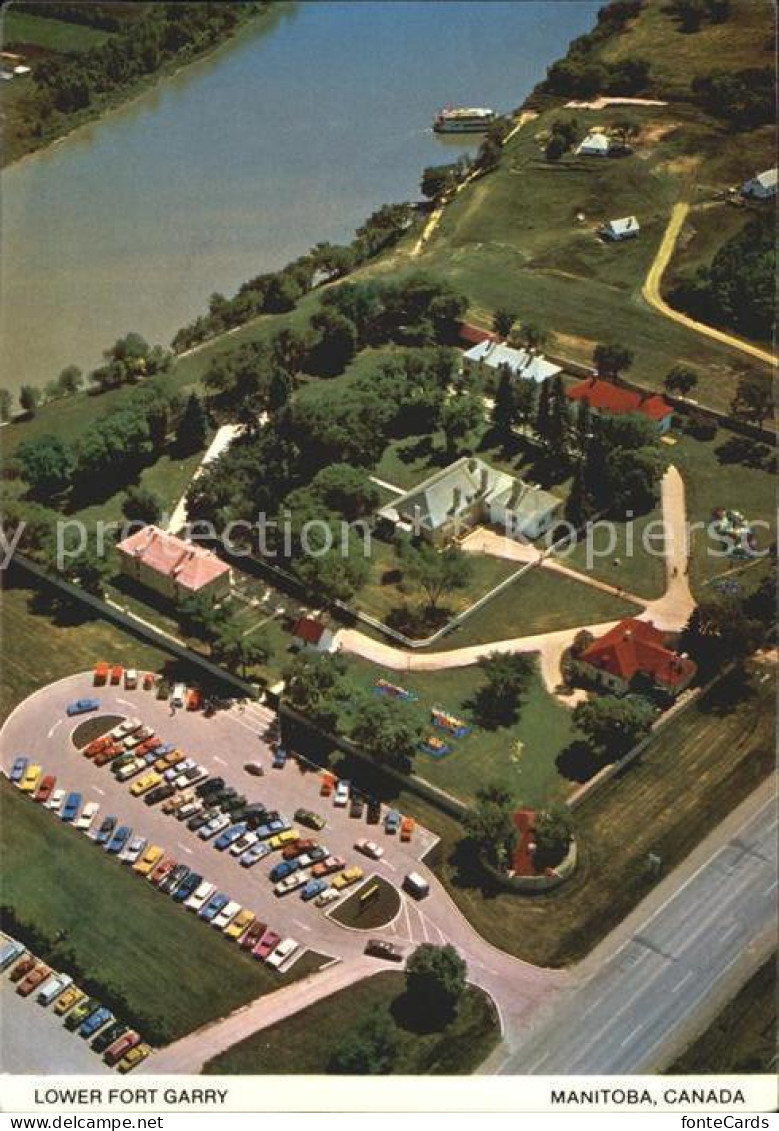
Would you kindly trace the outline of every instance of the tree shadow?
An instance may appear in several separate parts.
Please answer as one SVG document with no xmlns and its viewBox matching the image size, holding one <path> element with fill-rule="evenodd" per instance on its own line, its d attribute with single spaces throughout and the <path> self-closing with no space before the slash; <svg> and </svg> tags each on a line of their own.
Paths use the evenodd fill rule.
<svg viewBox="0 0 779 1131">
<path fill-rule="evenodd" d="M 702 695 L 698 703 L 698 709 L 705 713 L 723 717 L 731 714 L 758 696 L 749 674 L 742 666 L 734 671 L 730 673 Z"/>
<path fill-rule="evenodd" d="M 433 1007 L 431 1002 L 422 997 L 412 996 L 406 991 L 395 998 L 390 1006 L 390 1014 L 398 1027 L 408 1032 L 418 1035 L 427 1035 L 435 1032 L 439 1032 L 452 1022 L 456 1015 L 456 1010 L 448 1010 L 445 1014 Z"/>
<path fill-rule="evenodd" d="M 590 780 L 603 766 L 603 762 L 592 750 L 586 741 L 580 739 L 572 742 L 561 751 L 555 762 L 557 769 L 561 776 L 567 780 L 582 784 Z"/>
</svg>

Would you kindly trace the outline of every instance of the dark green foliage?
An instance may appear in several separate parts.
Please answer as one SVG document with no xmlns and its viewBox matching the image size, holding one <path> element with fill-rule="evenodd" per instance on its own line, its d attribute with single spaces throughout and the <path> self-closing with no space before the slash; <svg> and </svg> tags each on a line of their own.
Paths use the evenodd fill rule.
<svg viewBox="0 0 779 1131">
<path fill-rule="evenodd" d="M 176 440 L 180 455 L 189 455 L 204 448 L 208 434 L 208 418 L 201 399 L 193 392 L 188 399 L 184 411 L 179 420 L 176 431 Z"/>
<path fill-rule="evenodd" d="M 670 393 L 677 393 L 683 396 L 687 396 L 698 384 L 698 376 L 694 369 L 680 365 L 671 369 L 666 376 L 664 380 L 664 387 Z"/>
<path fill-rule="evenodd" d="M 400 546 L 399 553 L 404 572 L 412 583 L 425 595 L 427 611 L 433 612 L 438 609 L 443 598 L 452 591 L 467 585 L 472 569 L 472 564 L 467 555 L 457 545 L 452 545 L 443 550 L 439 550 L 425 541 L 416 546 L 409 541 L 405 541 Z"/>
<path fill-rule="evenodd" d="M 20 446 L 17 455 L 25 479 L 35 495 L 42 497 L 58 494 L 70 486 L 75 466 L 75 460 L 71 447 L 59 437 L 52 435 L 44 435 L 37 439 L 29 440 Z"/>
<path fill-rule="evenodd" d="M 440 946 L 426 943 L 419 946 L 409 958 L 406 967 L 407 992 L 410 1003 L 420 1016 L 428 1016 L 432 1024 L 447 1020 L 454 1014 L 466 988 L 467 965 L 451 944 Z"/>
<path fill-rule="evenodd" d="M 572 826 L 569 812 L 563 805 L 543 812 L 537 816 L 533 831 L 534 841 L 536 845 L 533 860 L 536 871 L 542 872 L 549 868 L 555 868 L 566 858 L 572 838 Z"/>
<path fill-rule="evenodd" d="M 292 707 L 304 715 L 315 725 L 326 731 L 332 731 L 336 728 L 344 700 L 348 694 L 345 678 L 346 665 L 344 659 L 337 655 L 300 652 L 284 670 L 285 687 L 284 697 Z"/>
<path fill-rule="evenodd" d="M 574 723 L 584 735 L 591 749 L 604 761 L 616 761 L 623 757 L 643 738 L 648 734 L 653 718 L 652 708 L 644 700 L 637 698 L 604 696 L 590 699 L 577 705 L 573 713 Z"/>
<path fill-rule="evenodd" d="M 634 358 L 633 352 L 629 349 L 615 343 L 597 344 L 593 351 L 593 359 L 599 375 L 615 379 L 622 372 L 630 367 Z"/>
<path fill-rule="evenodd" d="M 768 371 L 748 370 L 740 374 L 731 407 L 735 416 L 760 425 L 774 410 L 774 379 Z"/>
<path fill-rule="evenodd" d="M 384 698 L 377 700 L 375 696 L 367 695 L 357 706 L 350 734 L 351 740 L 381 763 L 385 763 L 408 772 L 412 768 L 415 756 L 424 735 L 423 720 L 407 703 Z"/>
<path fill-rule="evenodd" d="M 517 832 L 514 817 L 516 806 L 510 793 L 501 784 L 490 784 L 477 791 L 475 806 L 467 813 L 464 824 L 468 835 L 488 863 L 501 870 L 508 870 L 516 846 Z"/>
<path fill-rule="evenodd" d="M 335 1048 L 329 1064 L 329 1072 L 334 1074 L 357 1075 L 385 1075 L 391 1073 L 396 1061 L 400 1045 L 400 1034 L 389 1016 L 384 1013 L 376 1013 L 367 1017 L 361 1025 L 347 1034 Z"/>
<path fill-rule="evenodd" d="M 486 679 L 478 690 L 475 703 L 480 727 L 512 726 L 517 722 L 521 698 L 527 689 L 533 674 L 534 664 L 531 656 L 520 653 L 501 653 L 495 652 L 481 659 L 478 665 Z"/>
<path fill-rule="evenodd" d="M 21 407 L 29 417 L 34 417 L 37 411 L 41 397 L 40 391 L 37 387 L 27 384 L 21 386 L 19 397 Z"/>
<path fill-rule="evenodd" d="M 705 109 L 715 116 L 723 119 L 737 129 L 750 129 L 773 122 L 775 112 L 775 73 L 772 67 L 739 70 L 714 70 L 708 74 L 696 77 L 691 84 L 693 96 Z"/>
</svg>

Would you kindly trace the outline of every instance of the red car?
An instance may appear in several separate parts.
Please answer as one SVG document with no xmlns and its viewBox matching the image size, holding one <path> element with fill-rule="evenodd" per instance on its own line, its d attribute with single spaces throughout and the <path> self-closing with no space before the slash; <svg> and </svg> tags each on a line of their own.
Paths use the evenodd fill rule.
<svg viewBox="0 0 779 1131">
<path fill-rule="evenodd" d="M 104 735 L 92 741 L 84 748 L 83 753 L 87 758 L 93 758 L 111 744 L 110 735 Z"/>
<path fill-rule="evenodd" d="M 266 930 L 260 940 L 252 951 L 253 956 L 261 961 L 265 961 L 281 940 L 281 936 L 271 930 Z"/>
<path fill-rule="evenodd" d="M 120 1037 L 107 1049 L 104 1055 L 104 1062 L 109 1065 L 114 1065 L 125 1056 L 127 1052 L 140 1042 L 140 1037 L 138 1033 L 133 1030 L 129 1030 Z"/>
<path fill-rule="evenodd" d="M 266 924 L 256 921 L 249 927 L 240 940 L 240 948 L 246 950 L 253 950 L 262 937 L 266 929 Z"/>
<path fill-rule="evenodd" d="M 10 974 L 10 982 L 19 982 L 24 978 L 33 970 L 36 965 L 38 960 L 33 956 L 29 954 L 19 962 L 13 969 Z"/>
<path fill-rule="evenodd" d="M 156 680 L 154 673 L 145 673 L 143 677 L 142 684 L 143 690 L 151 690 L 154 688 Z"/>
<path fill-rule="evenodd" d="M 123 673 L 123 666 L 117 665 L 111 669 L 110 678 L 110 683 L 117 686 L 121 681 Z"/>
<path fill-rule="evenodd" d="M 36 989 L 51 973 L 51 968 L 44 963 L 40 963 L 23 978 L 17 986 L 17 994 L 26 997 Z"/>
<path fill-rule="evenodd" d="M 104 766 L 124 752 L 121 747 L 112 742 L 98 753 L 94 759 L 95 766 Z"/>
<path fill-rule="evenodd" d="M 318 863 L 314 864 L 312 871 L 312 877 L 317 878 L 322 878 L 335 872 L 339 871 L 345 867 L 346 861 L 342 858 L 335 856 L 331 856 Z"/>
<path fill-rule="evenodd" d="M 400 832 L 400 840 L 406 842 L 411 841 L 416 822 L 410 817 L 404 817 L 401 823 Z"/>
<path fill-rule="evenodd" d="M 46 802 L 49 798 L 55 787 L 57 780 L 56 776 L 52 775 L 47 775 L 41 781 L 33 796 L 33 800 L 40 803 Z"/>
<path fill-rule="evenodd" d="M 309 837 L 304 839 L 299 839 L 288 844 L 282 849 L 282 857 L 286 860 L 292 859 L 316 847 L 317 841 Z"/>
<path fill-rule="evenodd" d="M 136 748 L 136 756 L 142 756 L 155 750 L 163 744 L 162 739 L 157 736 L 153 736 L 145 740 Z"/>
<path fill-rule="evenodd" d="M 177 862 L 172 857 L 166 857 L 149 876 L 149 881 L 157 888 L 162 882 L 173 870 L 177 866 Z"/>
</svg>

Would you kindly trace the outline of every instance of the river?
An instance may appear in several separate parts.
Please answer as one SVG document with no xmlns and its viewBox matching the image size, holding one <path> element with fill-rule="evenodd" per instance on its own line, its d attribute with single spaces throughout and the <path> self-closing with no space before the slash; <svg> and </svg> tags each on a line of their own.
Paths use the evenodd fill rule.
<svg viewBox="0 0 779 1131">
<path fill-rule="evenodd" d="M 429 128 L 434 111 L 447 103 L 489 105 L 502 112 L 516 108 L 571 39 L 590 28 L 602 0 L 410 0 L 304 3 L 284 3 L 269 21 L 258 21 L 210 57 L 188 67 L 133 102 L 2 173 L 2 264 L 0 268 L 0 369 L 3 386 L 17 391 L 22 383 L 43 384 L 72 362 L 87 370 L 99 363 L 101 350 L 132 328 L 153 342 L 168 343 L 174 332 L 204 309 L 212 291 L 230 294 L 248 277 L 282 265 L 320 240 L 343 241 L 381 203 L 417 198 L 420 170 L 474 148 L 478 138 L 438 138 Z"/>
</svg>

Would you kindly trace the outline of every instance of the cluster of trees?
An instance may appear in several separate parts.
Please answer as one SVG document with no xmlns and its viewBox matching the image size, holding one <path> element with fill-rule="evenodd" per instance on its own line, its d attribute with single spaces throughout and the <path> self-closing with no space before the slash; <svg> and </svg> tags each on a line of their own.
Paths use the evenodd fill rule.
<svg viewBox="0 0 779 1131">
<path fill-rule="evenodd" d="M 551 124 L 550 135 L 545 148 L 545 156 L 548 161 L 556 161 L 575 146 L 579 138 L 579 128 L 575 119 L 557 119 Z"/>
<path fill-rule="evenodd" d="M 674 16 L 678 19 L 682 31 L 689 33 L 697 32 L 706 23 L 716 24 L 726 22 L 731 14 L 731 5 L 730 0 L 672 0 L 668 10 Z"/>
<path fill-rule="evenodd" d="M 565 97 L 588 98 L 600 93 L 623 95 L 635 95 L 646 89 L 649 82 L 649 63 L 640 57 L 626 57 L 614 62 L 605 62 L 598 57 L 599 49 L 639 13 L 643 0 L 616 0 L 600 10 L 595 28 L 571 42 L 566 57 L 554 63 L 548 70 L 542 89 L 548 93 Z"/>
<path fill-rule="evenodd" d="M 208 646 L 211 657 L 246 678 L 251 667 L 266 663 L 271 653 L 267 635 L 262 631 L 247 630 L 238 620 L 234 602 L 226 602 L 216 605 L 208 598 L 195 593 L 181 601 L 177 609 L 177 615 L 183 630 L 191 637 Z"/>
<path fill-rule="evenodd" d="M 171 59 L 187 59 L 207 50 L 232 32 L 238 23 L 256 9 L 257 5 L 228 2 L 181 5 L 173 3 L 147 5 L 142 17 L 122 24 L 114 35 L 104 43 L 83 52 L 51 55 L 43 59 L 33 72 L 36 91 L 34 106 L 39 120 L 45 122 L 53 112 L 68 114 L 87 108 L 96 100 L 157 71 Z"/>
<path fill-rule="evenodd" d="M 53 0 L 46 5 L 47 18 L 55 19 L 108 31 L 120 31 L 142 14 L 142 6 L 125 7 L 114 2 L 102 3 L 98 0 L 93 0 L 87 5 L 80 3 L 59 2 Z M 24 11 L 36 16 L 40 15 L 40 0 L 20 0 L 15 6 L 17 10 Z"/>
<path fill-rule="evenodd" d="M 534 663 L 531 656 L 520 653 L 501 653 L 495 652 L 481 659 L 478 664 L 484 679 L 475 696 L 475 713 L 481 727 L 490 728 L 514 725 L 518 719 L 522 696 L 527 690 L 533 675 Z"/>
<path fill-rule="evenodd" d="M 712 678 L 726 663 L 742 661 L 760 646 L 767 632 L 774 628 L 776 615 L 776 574 L 775 567 L 766 573 L 761 582 L 751 592 L 729 587 L 727 591 L 715 590 L 697 605 L 680 637 L 679 648 L 689 654 L 698 666 L 700 681 Z"/>
<path fill-rule="evenodd" d="M 736 417 L 759 426 L 773 413 L 775 407 L 774 398 L 774 379 L 769 371 L 748 369 L 741 372 L 738 378 L 735 392 L 731 404 L 731 410 Z"/>
<path fill-rule="evenodd" d="M 395 242 L 408 230 L 413 218 L 413 206 L 407 203 L 383 205 L 366 219 L 349 244 L 319 243 L 307 253 L 278 271 L 260 274 L 244 283 L 232 299 L 217 292 L 210 297 L 208 313 L 178 331 L 172 341 L 172 348 L 179 353 L 264 313 L 282 313 L 293 309 L 299 300 L 317 284 L 344 277 L 356 267 Z"/>
<path fill-rule="evenodd" d="M 710 266 L 699 267 L 694 273 L 680 275 L 669 296 L 673 304 L 701 321 L 710 322 L 761 340 L 770 341 L 773 325 L 774 301 L 775 253 L 772 213 L 767 213 L 750 219 L 738 233 L 719 248 Z"/>
<path fill-rule="evenodd" d="M 775 110 L 776 90 L 776 77 L 772 67 L 737 70 L 717 69 L 693 79 L 691 86 L 693 98 L 711 114 L 726 121 L 735 129 L 750 129 L 773 122 Z"/>
<path fill-rule="evenodd" d="M 510 791 L 498 783 L 490 783 L 478 790 L 475 804 L 466 817 L 465 828 L 469 839 L 487 864 L 501 872 L 508 871 L 511 866 L 517 841 L 517 830 L 514 819 L 517 804 Z M 555 806 L 537 813 L 534 828 L 534 866 L 537 872 L 556 867 L 565 859 L 574 835 L 569 812 L 563 806 Z"/>
<path fill-rule="evenodd" d="M 461 155 L 455 162 L 433 166 L 424 167 L 420 183 L 420 190 L 423 196 L 431 200 L 436 200 L 442 198 L 454 189 L 467 175 L 471 168 L 471 159 L 466 155 Z"/>
</svg>

